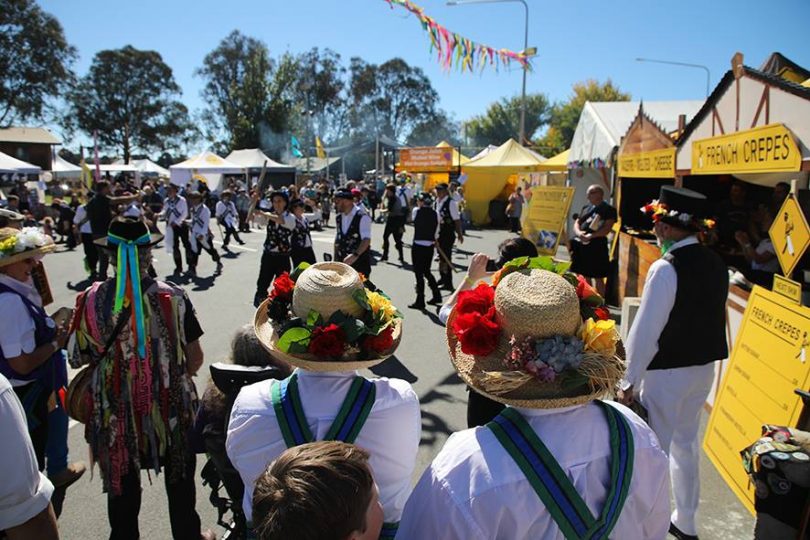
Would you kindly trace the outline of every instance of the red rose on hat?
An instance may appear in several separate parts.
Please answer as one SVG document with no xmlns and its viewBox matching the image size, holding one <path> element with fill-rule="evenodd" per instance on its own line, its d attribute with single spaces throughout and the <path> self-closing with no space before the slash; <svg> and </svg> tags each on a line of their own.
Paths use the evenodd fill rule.
<svg viewBox="0 0 810 540">
<path fill-rule="evenodd" d="M 295 282 L 291 280 L 288 272 L 284 272 L 275 279 L 273 283 L 273 288 L 269 296 L 271 299 L 278 298 L 284 301 L 291 302 Z"/>
<path fill-rule="evenodd" d="M 342 355 L 346 342 L 346 337 L 344 332 L 337 324 L 330 324 L 323 327 L 316 327 L 311 333 L 308 351 L 312 354 L 319 356 L 324 356 L 337 357 Z"/>
<path fill-rule="evenodd" d="M 582 275 L 577 275 L 576 293 L 582 304 L 593 306 L 600 306 L 604 304 L 604 301 L 600 294 L 592 287 Z"/>
<path fill-rule="evenodd" d="M 594 311 L 594 315 L 600 320 L 606 320 L 610 319 L 610 313 L 607 307 L 601 306 L 603 307 L 598 307 L 593 310 Z"/>
<path fill-rule="evenodd" d="M 363 348 L 368 351 L 376 353 L 382 353 L 390 349 L 393 345 L 393 327 L 389 326 L 379 334 L 375 336 L 372 335 L 366 336 L 363 342 Z"/>
<path fill-rule="evenodd" d="M 498 344 L 502 328 L 495 321 L 495 308 L 491 306 L 485 314 L 474 311 L 456 316 L 451 328 L 459 340 L 463 352 L 472 355 L 485 356 L 493 352 Z"/>
<path fill-rule="evenodd" d="M 459 295 L 455 310 L 458 316 L 474 312 L 480 314 L 485 314 L 493 307 L 495 292 L 494 288 L 486 284 L 481 283 L 473 290 L 462 291 Z"/>
</svg>

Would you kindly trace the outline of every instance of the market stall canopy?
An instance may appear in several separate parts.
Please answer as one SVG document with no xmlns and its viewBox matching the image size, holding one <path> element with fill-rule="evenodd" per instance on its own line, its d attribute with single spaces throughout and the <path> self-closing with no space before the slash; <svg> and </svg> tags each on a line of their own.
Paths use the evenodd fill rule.
<svg viewBox="0 0 810 540">
<path fill-rule="evenodd" d="M 613 152 L 637 115 L 640 105 L 639 101 L 617 102 L 589 102 L 585 104 L 572 140 L 568 162 L 575 162 L 584 167 L 598 167 L 607 162 Z M 678 116 L 685 114 L 687 123 L 699 111 L 704 102 L 700 100 L 686 100 L 684 101 L 647 101 L 643 103 L 644 111 L 666 131 L 671 132 L 678 129 Z"/>
<path fill-rule="evenodd" d="M 475 155 L 469 160 L 476 160 L 480 158 L 485 156 L 498 148 L 498 146 L 490 144 Z"/>
<path fill-rule="evenodd" d="M 299 171 L 306 173 L 315 173 L 323 171 L 327 168 L 327 162 L 330 167 L 340 160 L 342 158 L 336 157 L 323 158 L 313 157 L 308 158 L 303 157 L 301 158 L 293 158 L 289 164 L 294 167 Z"/>
<path fill-rule="evenodd" d="M 184 186 L 196 176 L 204 179 L 211 191 L 217 191 L 223 174 L 244 174 L 244 168 L 225 159 L 209 151 L 204 152 L 185 161 L 170 167 L 170 182 L 175 185 Z"/>
<path fill-rule="evenodd" d="M 4 153 L 0 152 L 0 174 L 37 174 L 41 172 L 41 168 L 35 165 L 17 159 Z"/>
<path fill-rule="evenodd" d="M 139 159 L 137 160 L 131 160 L 130 164 L 134 166 L 142 175 L 156 175 L 160 177 L 169 177 L 171 172 L 167 169 L 148 159 Z"/>
<path fill-rule="evenodd" d="M 135 173 L 139 170 L 133 165 L 121 163 L 112 163 L 110 164 L 100 164 L 99 168 L 102 174 L 105 173 L 115 174 L 124 173 Z M 92 163 L 88 163 L 88 167 L 93 171 L 95 170 L 95 165 Z"/>
<path fill-rule="evenodd" d="M 259 148 L 252 149 L 234 150 L 225 158 L 230 162 L 247 169 L 261 169 L 265 163 L 268 171 L 285 172 L 293 172 L 295 167 L 277 162 L 268 157 Z"/>
<path fill-rule="evenodd" d="M 52 163 L 52 168 L 51 172 L 56 174 L 56 178 L 63 177 L 68 177 L 73 178 L 80 177 L 82 170 L 80 166 L 72 164 L 57 154 Z"/>
<path fill-rule="evenodd" d="M 562 172 L 567 170 L 570 152 L 570 148 L 546 160 L 542 164 L 542 170 L 552 172 Z"/>
<path fill-rule="evenodd" d="M 468 163 L 471 159 L 457 151 L 458 150 L 447 142 L 445 141 L 441 141 L 435 146 L 441 148 L 452 148 L 452 158 L 454 167 L 458 167 Z"/>
<path fill-rule="evenodd" d="M 515 172 L 535 172 L 539 170 L 539 166 L 547 159 L 535 152 L 520 145 L 513 138 L 509 140 L 491 152 L 482 157 L 476 159 L 472 159 L 462 166 L 463 171 L 470 169 L 499 168 L 508 168 Z"/>
</svg>

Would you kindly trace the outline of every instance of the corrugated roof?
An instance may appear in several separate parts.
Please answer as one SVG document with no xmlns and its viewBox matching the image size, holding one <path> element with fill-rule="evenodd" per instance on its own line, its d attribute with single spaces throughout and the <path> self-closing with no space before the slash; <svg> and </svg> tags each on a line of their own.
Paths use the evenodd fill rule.
<svg viewBox="0 0 810 540">
<path fill-rule="evenodd" d="M 44 128 L 34 127 L 12 127 L 10 128 L 0 129 L 0 142 L 36 143 L 43 144 L 59 145 L 62 142 L 54 136 L 50 131 Z"/>
</svg>

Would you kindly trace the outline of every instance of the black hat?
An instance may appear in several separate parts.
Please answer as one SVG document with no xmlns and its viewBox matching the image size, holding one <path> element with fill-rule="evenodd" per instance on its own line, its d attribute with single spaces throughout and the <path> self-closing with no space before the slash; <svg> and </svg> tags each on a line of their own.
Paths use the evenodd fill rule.
<svg viewBox="0 0 810 540">
<path fill-rule="evenodd" d="M 297 198 L 292 200 L 289 204 L 290 208 L 293 209 L 297 207 L 301 207 L 303 208 L 305 206 L 303 200 Z"/>
<path fill-rule="evenodd" d="M 354 200 L 354 196 L 351 191 L 345 188 L 341 188 L 334 192 L 334 198 Z"/>
<path fill-rule="evenodd" d="M 427 204 L 431 204 L 433 202 L 433 198 L 429 192 L 423 191 L 416 196 L 417 200 L 423 202 Z"/>
<path fill-rule="evenodd" d="M 118 239 L 130 242 L 136 242 L 143 238 L 143 243 L 136 244 L 142 248 L 151 247 L 163 240 L 164 236 L 160 234 L 151 233 L 145 223 L 138 219 L 126 217 L 119 217 L 112 221 L 109 226 L 107 236 L 94 241 L 94 243 L 102 247 L 113 249 L 117 248 L 116 243 L 110 243 L 109 238 L 113 236 Z M 144 238 L 148 235 L 148 241 Z"/>
<path fill-rule="evenodd" d="M 659 199 L 645 206 L 642 210 L 656 222 L 660 221 L 678 228 L 695 231 L 700 230 L 704 224 L 703 221 L 706 216 L 707 198 L 702 194 L 692 190 L 670 186 L 662 186 L 660 192 Z"/>
<path fill-rule="evenodd" d="M 448 184 L 443 182 L 442 183 L 438 183 L 435 187 L 436 190 L 443 190 L 447 191 L 448 189 Z"/>
<path fill-rule="evenodd" d="M 280 190 L 274 190 L 276 191 L 272 191 L 269 197 L 270 198 L 271 202 L 274 197 L 282 197 L 287 205 L 289 204 L 289 198 L 288 194 L 284 191 Z"/>
</svg>

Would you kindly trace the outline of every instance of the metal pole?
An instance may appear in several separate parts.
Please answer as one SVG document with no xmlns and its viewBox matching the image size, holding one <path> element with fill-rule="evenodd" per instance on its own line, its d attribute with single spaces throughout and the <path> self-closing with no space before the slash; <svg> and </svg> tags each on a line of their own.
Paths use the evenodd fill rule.
<svg viewBox="0 0 810 540">
<path fill-rule="evenodd" d="M 636 62 L 644 62 L 665 64 L 696 68 L 704 70 L 706 73 L 706 97 L 708 98 L 710 91 L 710 82 L 711 76 L 710 71 L 708 67 L 704 65 L 697 64 L 663 60 L 656 59 L 640 58 L 636 58 Z"/>
<path fill-rule="evenodd" d="M 525 126 L 526 104 L 526 91 L 527 67 L 523 65 L 522 86 L 521 108 L 520 117 L 519 140 L 521 145 L 525 145 Z M 520 0 L 525 9 L 525 17 L 524 54 L 528 49 L 529 10 L 526 0 Z"/>
</svg>

